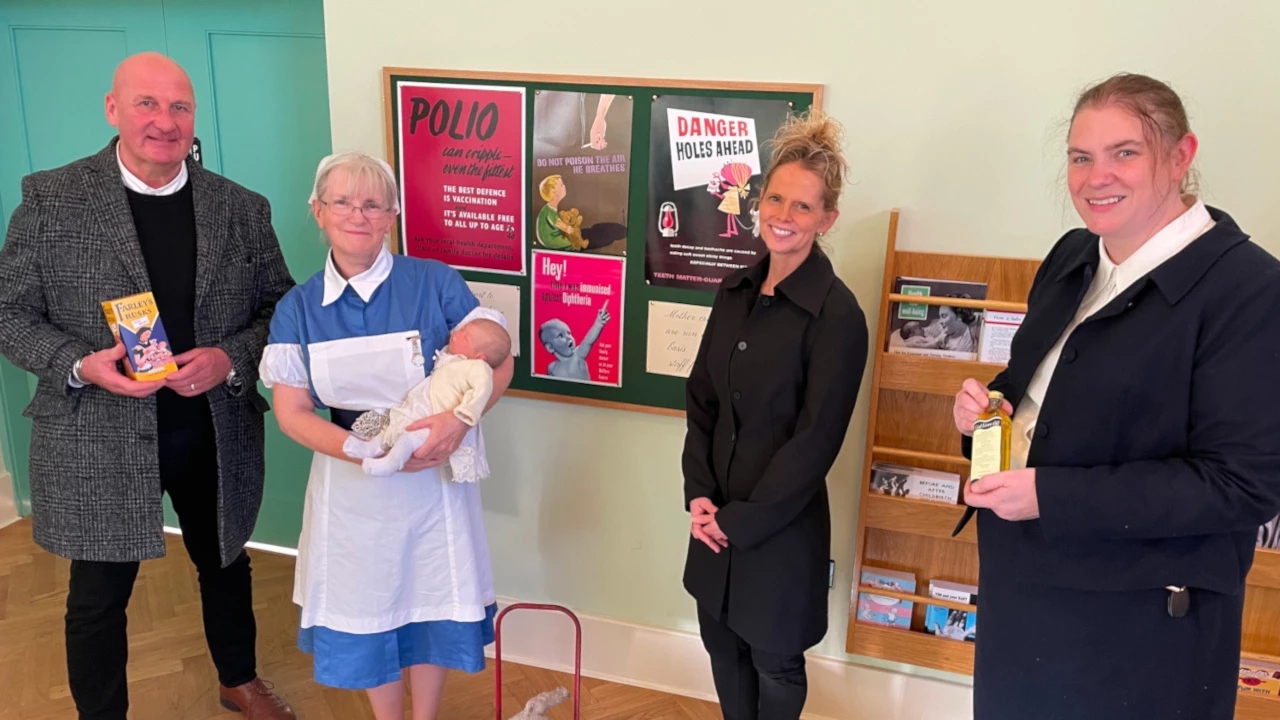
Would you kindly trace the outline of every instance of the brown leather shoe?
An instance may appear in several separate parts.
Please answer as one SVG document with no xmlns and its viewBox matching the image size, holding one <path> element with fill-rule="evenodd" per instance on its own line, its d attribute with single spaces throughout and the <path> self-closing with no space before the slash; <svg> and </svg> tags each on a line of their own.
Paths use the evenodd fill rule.
<svg viewBox="0 0 1280 720">
<path fill-rule="evenodd" d="M 219 685 L 220 704 L 228 710 L 241 712 L 247 720 L 296 720 L 296 716 L 291 707 L 272 692 L 272 687 L 258 677 L 252 681 L 232 688 Z"/>
</svg>

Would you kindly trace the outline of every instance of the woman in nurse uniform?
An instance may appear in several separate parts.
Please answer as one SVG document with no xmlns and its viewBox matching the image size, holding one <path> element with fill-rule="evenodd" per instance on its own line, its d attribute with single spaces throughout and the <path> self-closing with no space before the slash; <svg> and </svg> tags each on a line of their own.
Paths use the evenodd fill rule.
<svg viewBox="0 0 1280 720">
<path fill-rule="evenodd" d="M 324 269 L 291 291 L 278 303 L 261 365 L 261 378 L 272 389 L 279 426 L 291 439 L 313 450 L 295 580 L 294 601 L 302 607 L 298 647 L 313 654 L 316 682 L 333 687 L 366 690 L 378 720 L 402 719 L 405 682 L 410 686 L 414 720 L 435 719 L 447 670 L 483 671 L 483 648 L 492 641 L 495 600 L 478 485 L 442 481 L 436 469 L 458 446 L 468 427 L 449 412 L 438 413 L 409 427 L 430 429 L 429 438 L 399 473 L 387 478 L 368 477 L 342 450 L 352 422 L 363 411 L 394 406 L 431 371 L 436 350 L 446 345 L 451 330 L 481 316 L 506 324 L 499 313 L 481 308 L 461 276 L 443 263 L 392 255 L 383 244 L 398 209 L 394 175 L 386 163 L 359 152 L 327 157 L 318 169 L 311 201 L 313 214 L 331 246 Z M 511 358 L 496 370 L 490 408 L 506 389 L 512 376 Z"/>
</svg>

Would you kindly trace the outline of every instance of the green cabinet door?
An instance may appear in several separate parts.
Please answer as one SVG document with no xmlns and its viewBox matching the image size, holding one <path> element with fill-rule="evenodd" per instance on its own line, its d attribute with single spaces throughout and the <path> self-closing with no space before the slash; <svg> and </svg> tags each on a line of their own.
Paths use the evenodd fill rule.
<svg viewBox="0 0 1280 720">
<path fill-rule="evenodd" d="M 196 135 L 202 141 L 204 166 L 266 196 L 271 203 L 275 230 L 292 273 L 300 282 L 322 267 L 325 251 L 306 204 L 316 164 L 330 149 L 322 0 L 8 0 L 0 5 L 0 233 L 20 199 L 20 178 L 33 171 L 56 167 L 99 150 L 114 134 L 102 111 L 114 66 L 126 56 L 144 50 L 162 51 L 183 65 L 192 79 L 197 102 Z M 293 547 L 297 540 L 310 455 L 280 433 L 273 415 L 268 415 L 266 492 L 255 541 Z M 0 359 L 0 434 L 6 466 L 15 478 L 20 511 L 28 513 L 27 470 L 30 423 L 20 415 L 34 388 L 34 377 Z M 172 510 L 166 510 L 166 523 L 177 525 Z"/>
</svg>

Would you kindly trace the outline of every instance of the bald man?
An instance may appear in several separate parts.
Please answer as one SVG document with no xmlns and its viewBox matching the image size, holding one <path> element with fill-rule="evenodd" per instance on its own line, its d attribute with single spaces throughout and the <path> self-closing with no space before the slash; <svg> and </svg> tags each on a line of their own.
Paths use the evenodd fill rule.
<svg viewBox="0 0 1280 720">
<path fill-rule="evenodd" d="M 105 101 L 106 118 L 119 134 L 98 154 L 22 179 L 22 200 L 12 216 L 0 258 L 0 353 L 38 378 L 36 391 L 24 414 L 32 419 L 30 482 L 34 537 L 41 548 L 71 560 L 66 620 L 68 679 L 80 718 L 124 720 L 128 709 L 126 610 L 141 561 L 165 555 L 162 495 L 167 493 L 178 516 L 186 548 L 198 572 L 206 637 L 219 678 L 221 704 L 254 720 L 293 718 L 294 714 L 257 675 L 249 558 L 244 551 L 262 499 L 265 400 L 256 391 L 257 369 L 276 301 L 293 285 L 272 228 L 266 199 L 189 161 L 196 108 L 191 82 L 180 66 L 162 55 L 144 52 L 120 63 Z M 178 371 L 159 381 L 137 382 L 120 373 L 126 351 L 107 327 L 101 301 L 152 291 Z"/>
</svg>

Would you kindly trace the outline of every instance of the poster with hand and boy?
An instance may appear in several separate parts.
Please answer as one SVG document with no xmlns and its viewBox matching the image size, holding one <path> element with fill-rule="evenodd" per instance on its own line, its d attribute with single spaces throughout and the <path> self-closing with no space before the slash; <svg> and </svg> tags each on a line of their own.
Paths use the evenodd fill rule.
<svg viewBox="0 0 1280 720">
<path fill-rule="evenodd" d="M 532 254 L 531 373 L 534 377 L 615 387 L 621 387 L 625 259 L 599 255 L 535 250 Z"/>
<path fill-rule="evenodd" d="M 626 254 L 627 221 L 632 135 L 633 101 L 629 96 L 593 93 L 539 90 L 534 97 L 533 167 L 530 197 L 533 223 L 529 236 L 533 248 L 622 256 Z"/>
<path fill-rule="evenodd" d="M 772 149 L 771 139 L 792 110 L 786 101 L 668 95 L 656 98 L 652 104 L 645 278 L 651 285 L 715 291 L 725 275 L 759 261 L 767 251 L 758 229 L 758 206 L 763 178 Z"/>
</svg>

